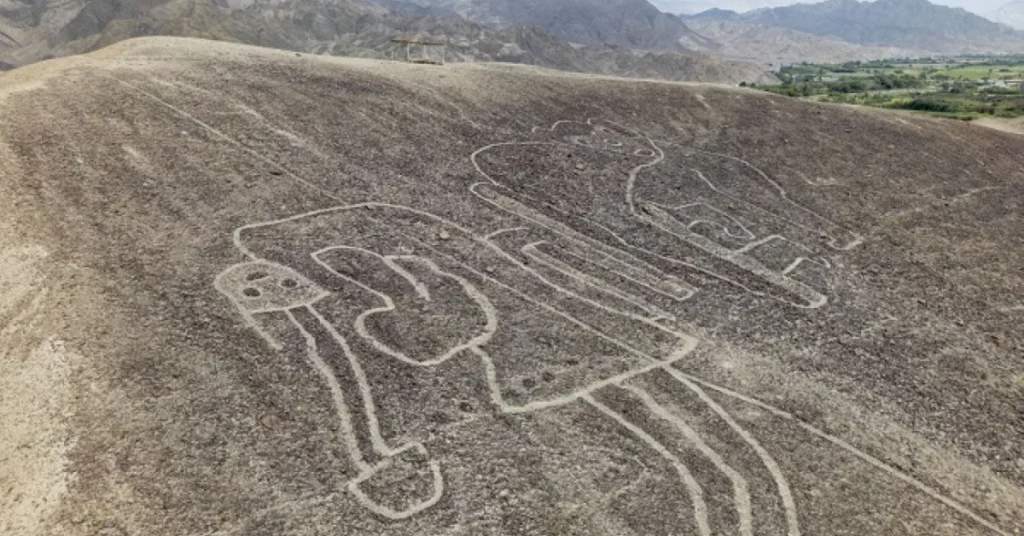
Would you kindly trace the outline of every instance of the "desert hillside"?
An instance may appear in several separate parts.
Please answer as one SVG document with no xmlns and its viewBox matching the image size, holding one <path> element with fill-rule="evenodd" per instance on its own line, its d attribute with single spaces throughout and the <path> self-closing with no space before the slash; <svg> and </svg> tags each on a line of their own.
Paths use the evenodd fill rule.
<svg viewBox="0 0 1024 536">
<path fill-rule="evenodd" d="M 778 27 L 758 25 L 735 21 L 707 19 L 687 20 L 687 25 L 703 39 L 683 42 L 688 48 L 718 55 L 722 57 L 756 62 L 770 66 L 790 65 L 800 63 L 838 63 L 900 57 L 926 57 L 930 55 L 928 51 L 902 49 L 893 47 L 874 47 L 854 44 Z"/>
<path fill-rule="evenodd" d="M 1024 34 L 963 9 L 934 4 L 928 0 L 827 0 L 813 3 L 800 2 L 785 6 L 761 9 L 740 13 L 719 9 L 714 9 L 684 18 L 705 18 L 780 27 L 871 47 L 893 47 L 917 51 L 928 50 L 938 55 L 983 54 L 1018 54 L 1024 51 Z"/>
<path fill-rule="evenodd" d="M 145 38 L 0 74 L 0 531 L 5 535 L 287 536 L 310 535 L 849 535 L 1010 536 L 1024 526 L 1024 254 L 1024 137 L 968 124 L 807 102 L 721 86 L 628 80 L 501 64 L 424 65 L 325 57 L 191 39 Z"/>
<path fill-rule="evenodd" d="M 552 0 L 539 1 L 536 12 L 521 13 L 514 2 L 501 8 L 499 12 L 527 16 L 496 22 L 473 22 L 449 10 L 423 12 L 426 8 L 404 1 L 344 0 L 283 0 L 263 3 L 245 0 L 0 0 L 0 71 L 46 59 L 91 52 L 126 39 L 149 36 L 169 36 L 218 40 L 320 55 L 387 59 L 405 55 L 405 50 L 392 44 L 394 38 L 447 44 L 444 56 L 437 48 L 428 53 L 415 46 L 411 56 L 432 61 L 517 63 L 576 72 L 678 81 L 728 83 L 769 83 L 777 80 L 761 66 L 745 61 L 733 61 L 683 48 L 678 41 L 685 34 L 694 42 L 703 43 L 676 17 L 661 13 L 644 0 L 623 0 L 630 5 L 607 6 L 605 0 L 587 0 L 584 6 L 574 0 L 555 12 L 543 8 Z M 548 31 L 541 22 L 548 16 L 559 22 Z M 589 34 L 584 46 L 568 40 Z"/>
</svg>

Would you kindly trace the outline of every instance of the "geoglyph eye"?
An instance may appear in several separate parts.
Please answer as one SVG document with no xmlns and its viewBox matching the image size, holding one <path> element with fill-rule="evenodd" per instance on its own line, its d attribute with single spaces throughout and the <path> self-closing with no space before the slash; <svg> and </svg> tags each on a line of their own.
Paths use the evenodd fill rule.
<svg viewBox="0 0 1024 536">
<path fill-rule="evenodd" d="M 270 276 L 266 271 L 260 270 L 254 270 L 246 276 L 245 280 L 251 282 L 265 279 Z"/>
<path fill-rule="evenodd" d="M 267 262 L 255 262 L 237 265 L 220 274 L 216 281 L 217 288 L 244 309 L 250 312 L 262 312 L 287 309 L 294 307 L 311 304 L 328 295 L 327 291 L 289 267 Z"/>
</svg>

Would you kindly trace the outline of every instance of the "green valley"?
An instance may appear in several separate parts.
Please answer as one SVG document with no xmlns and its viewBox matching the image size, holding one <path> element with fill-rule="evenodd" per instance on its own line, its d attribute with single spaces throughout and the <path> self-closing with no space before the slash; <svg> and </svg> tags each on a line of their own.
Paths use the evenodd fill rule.
<svg viewBox="0 0 1024 536">
<path fill-rule="evenodd" d="M 858 61 L 839 64 L 799 64 L 783 67 L 776 73 L 781 83 L 766 85 L 750 85 L 758 89 L 787 96 L 823 101 L 907 110 L 968 120 L 984 117 L 1013 118 L 1024 116 L 1024 56 L 974 56 L 965 58 L 915 59 L 862 62 Z"/>
</svg>

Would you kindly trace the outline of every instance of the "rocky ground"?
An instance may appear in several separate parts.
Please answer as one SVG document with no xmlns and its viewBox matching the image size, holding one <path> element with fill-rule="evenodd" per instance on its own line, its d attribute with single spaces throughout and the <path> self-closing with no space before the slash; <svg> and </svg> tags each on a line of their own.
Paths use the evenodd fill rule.
<svg viewBox="0 0 1024 536">
<path fill-rule="evenodd" d="M 916 58 L 933 56 L 931 52 L 924 50 L 914 50 L 891 47 L 875 47 L 854 44 L 778 27 L 757 25 L 734 21 L 706 20 L 686 20 L 687 26 L 703 39 L 683 40 L 684 45 L 693 50 L 701 51 L 736 60 L 753 61 L 772 68 L 800 63 L 842 63 L 850 61 L 867 61 L 894 58 Z"/>
<path fill-rule="evenodd" d="M 1005 119 L 999 118 L 984 118 L 973 121 L 976 124 L 996 129 L 1001 131 L 1019 134 L 1024 134 L 1024 118 Z"/>
<path fill-rule="evenodd" d="M 415 5 L 399 1 L 392 12 L 370 0 L 285 0 L 272 2 L 201 0 L 153 0 L 125 2 L 118 0 L 0 0 L 0 71 L 46 59 L 90 52 L 136 36 L 170 36 L 209 39 L 322 55 L 388 59 L 405 56 L 405 49 L 391 44 L 394 38 L 446 43 L 445 62 L 498 62 L 526 64 L 575 72 L 678 81 L 725 83 L 771 83 L 777 79 L 757 63 L 722 59 L 713 55 L 682 48 L 672 37 L 690 32 L 682 22 L 662 13 L 658 18 L 676 23 L 663 34 L 642 24 L 620 22 L 621 36 L 608 28 L 608 12 L 595 21 L 587 17 L 592 9 L 601 12 L 608 6 L 595 0 L 589 8 L 575 7 L 554 18 L 562 24 L 553 29 L 589 28 L 592 23 L 610 32 L 601 34 L 607 41 L 589 39 L 587 47 L 558 38 L 530 17 L 518 25 L 495 25 L 472 22 L 452 13 L 434 16 L 407 9 Z M 441 61 L 441 53 L 435 50 L 428 55 L 414 46 L 411 55 Z M 637 41 L 631 46 L 622 45 L 630 40 Z M 673 46 L 665 50 L 666 40 Z"/>
<path fill-rule="evenodd" d="M 1019 327 L 1024 317 L 1024 137 L 970 125 L 820 104 L 718 86 L 632 81 L 497 64 L 432 66 L 314 56 L 196 40 L 155 38 L 128 41 L 86 56 L 50 61 L 0 74 L 0 444 L 0 533 L 15 535 L 479 535 L 1012 535 L 1024 528 L 1024 341 Z"/>
</svg>

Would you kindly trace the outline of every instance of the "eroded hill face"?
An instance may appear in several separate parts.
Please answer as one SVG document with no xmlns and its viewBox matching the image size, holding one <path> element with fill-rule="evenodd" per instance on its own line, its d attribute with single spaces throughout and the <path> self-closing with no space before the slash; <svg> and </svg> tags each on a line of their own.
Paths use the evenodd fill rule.
<svg viewBox="0 0 1024 536">
<path fill-rule="evenodd" d="M 1008 25 L 1018 30 L 1024 30 L 1024 2 L 1019 1 L 1015 1 L 1007 4 L 993 12 L 988 16 L 993 20 Z"/>
<path fill-rule="evenodd" d="M 0 5 L 0 71 L 44 59 L 90 52 L 132 37 L 161 35 L 221 40 L 321 55 L 385 58 L 404 57 L 404 49 L 391 44 L 396 37 L 446 44 L 445 62 L 474 62 L 491 61 L 528 64 L 570 71 L 665 80 L 724 83 L 759 83 L 775 81 L 774 76 L 752 62 L 731 61 L 683 48 L 678 41 L 683 34 L 692 34 L 678 18 L 659 12 L 642 0 L 621 6 L 569 6 L 559 13 L 541 10 L 526 18 L 509 18 L 496 25 L 471 22 L 450 9 L 433 10 L 407 2 L 372 2 L 368 0 L 284 0 L 269 2 L 206 0 L 97 0 L 86 3 L 76 0 L 49 0 L 38 4 L 16 1 Z M 585 47 L 566 40 L 576 37 L 562 34 L 565 26 L 579 33 L 594 30 Z M 538 25 L 539 18 L 549 17 L 563 25 L 548 31 Z M 619 28 L 609 23 L 617 17 L 630 19 Z M 439 50 L 428 59 L 441 62 Z M 506 4 L 504 11 L 516 11 L 516 6 Z M 690 41 L 701 42 L 705 39 L 692 35 Z"/>
<path fill-rule="evenodd" d="M 661 11 L 646 0 L 411 0 L 410 3 L 438 10 L 448 10 L 456 12 L 471 20 L 494 24 L 522 24 L 543 26 L 555 36 L 573 43 L 596 45 L 608 44 L 635 49 L 680 51 L 685 50 L 680 43 L 680 39 L 695 40 L 700 38 L 677 17 Z"/>
<path fill-rule="evenodd" d="M 805 3 L 752 11 L 741 14 L 729 11 L 709 11 L 692 17 L 732 21 L 780 27 L 866 46 L 896 47 L 911 50 L 928 50 L 935 54 L 999 54 L 1018 53 L 1024 49 L 1024 37 L 1010 28 L 959 8 L 936 5 L 926 0 L 830 0 L 818 3 Z"/>
<path fill-rule="evenodd" d="M 694 50 L 701 50 L 727 58 L 755 61 L 765 65 L 789 65 L 802 62 L 839 63 L 858 60 L 864 61 L 898 57 L 925 57 L 929 55 L 928 51 L 903 49 L 892 47 L 878 47 L 859 45 L 778 27 L 760 25 L 730 20 L 720 20 L 709 17 L 686 20 L 686 25 L 703 37 L 703 42 L 684 40 L 684 45 Z"/>
<path fill-rule="evenodd" d="M 287 535 L 330 534 L 832 535 L 853 534 L 1008 535 L 1024 520 L 1021 334 L 1023 138 L 968 125 L 807 103 L 729 89 L 564 75 L 514 66 L 420 66 L 364 60 L 332 60 L 201 41 L 155 39 L 126 42 L 90 56 L 36 65 L 0 75 L 0 339 L 0 532 L 7 534 Z"/>
</svg>

